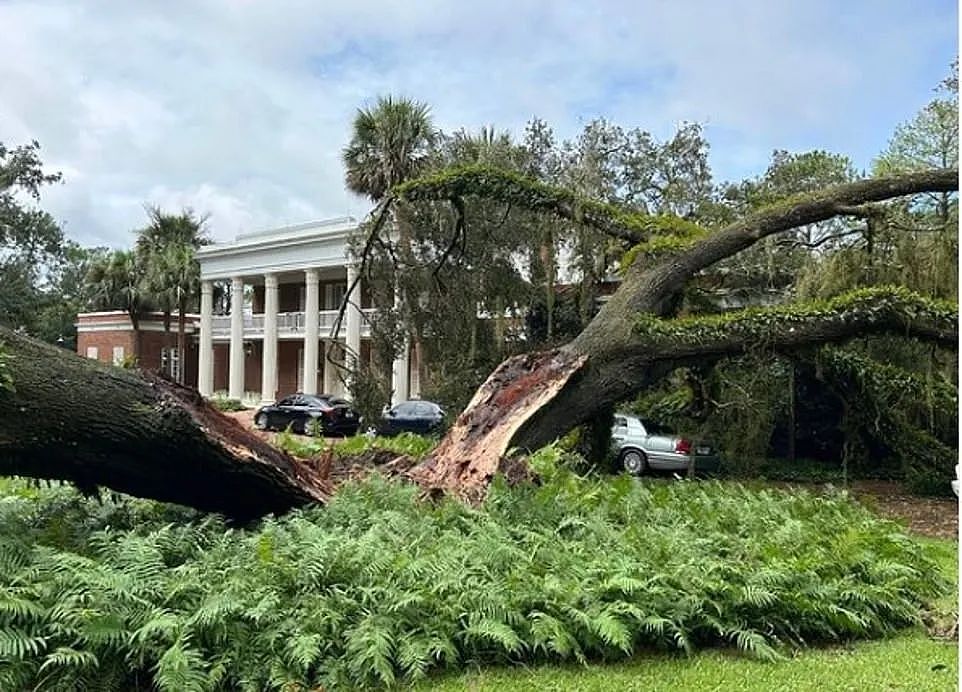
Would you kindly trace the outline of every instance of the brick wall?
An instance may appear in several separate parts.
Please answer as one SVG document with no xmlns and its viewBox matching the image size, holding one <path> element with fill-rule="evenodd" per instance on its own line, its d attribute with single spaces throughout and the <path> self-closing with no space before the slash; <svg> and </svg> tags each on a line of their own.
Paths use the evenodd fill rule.
<svg viewBox="0 0 962 692">
<path fill-rule="evenodd" d="M 97 361 L 113 364 L 113 348 L 118 347 L 124 348 L 124 356 L 131 356 L 134 351 L 133 331 L 111 330 L 113 331 L 78 332 L 77 339 L 77 353 L 82 356 L 87 357 L 88 348 L 97 348 Z"/>
</svg>

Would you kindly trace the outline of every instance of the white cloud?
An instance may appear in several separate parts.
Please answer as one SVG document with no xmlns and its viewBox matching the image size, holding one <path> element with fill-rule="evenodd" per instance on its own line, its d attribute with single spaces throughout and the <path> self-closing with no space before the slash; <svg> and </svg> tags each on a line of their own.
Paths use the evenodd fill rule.
<svg viewBox="0 0 962 692">
<path fill-rule="evenodd" d="M 495 0 L 471 6 L 457 2 L 264 2 L 229 0 L 90 4 L 22 1 L 0 4 L 0 142 L 42 141 L 46 161 L 65 172 L 66 184 L 48 189 L 43 202 L 80 242 L 129 245 L 131 230 L 144 222 L 143 203 L 186 206 L 210 215 L 213 234 L 224 239 L 242 230 L 347 213 L 363 216 L 368 204 L 345 192 L 340 157 L 355 109 L 382 93 L 400 93 L 431 103 L 437 124 L 447 130 L 491 124 L 519 132 L 530 116 L 544 117 L 562 135 L 573 135 L 585 119 L 602 116 L 626 126 L 640 126 L 665 136 L 680 119 L 707 122 L 717 177 L 734 177 L 762 169 L 771 148 L 834 148 L 866 159 L 883 146 L 892 127 L 926 101 L 956 51 L 956 9 L 953 2 L 932 2 L 923 14 L 910 2 L 768 2 L 544 2 Z"/>
</svg>

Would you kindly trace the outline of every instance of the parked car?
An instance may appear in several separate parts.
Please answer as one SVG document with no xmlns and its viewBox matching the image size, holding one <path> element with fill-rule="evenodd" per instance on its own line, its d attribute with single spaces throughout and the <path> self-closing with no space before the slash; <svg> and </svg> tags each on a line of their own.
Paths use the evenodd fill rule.
<svg viewBox="0 0 962 692">
<path fill-rule="evenodd" d="M 406 432 L 410 432 L 424 435 L 439 432 L 444 424 L 445 413 L 439 405 L 430 401 L 416 400 L 410 400 L 398 404 L 385 410 L 377 428 L 377 433 L 386 436 L 391 436 Z"/>
<path fill-rule="evenodd" d="M 290 427 L 292 431 L 300 434 L 347 435 L 355 435 L 361 423 L 361 417 L 348 401 L 328 395 L 308 395 L 299 393 L 284 398 L 274 404 L 264 406 L 257 410 L 254 417 L 255 427 L 264 430 L 284 430 Z"/>
<path fill-rule="evenodd" d="M 688 439 L 674 434 L 667 430 L 644 422 L 636 416 L 620 413 L 615 416 L 614 425 L 612 429 L 612 445 L 619 464 L 624 470 L 633 475 L 639 475 L 649 470 L 660 470 L 680 472 L 687 472 L 690 460 L 694 460 L 696 472 L 716 472 L 720 465 L 720 459 L 715 449 L 708 443 L 702 442 L 694 443 Z"/>
</svg>

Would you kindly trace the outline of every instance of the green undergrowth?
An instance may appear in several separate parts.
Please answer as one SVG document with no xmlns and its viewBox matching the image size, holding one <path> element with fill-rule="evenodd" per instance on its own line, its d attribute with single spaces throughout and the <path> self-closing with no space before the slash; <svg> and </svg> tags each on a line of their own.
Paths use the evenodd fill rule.
<svg viewBox="0 0 962 692">
<path fill-rule="evenodd" d="M 432 671 L 463 670 L 472 666 L 614 661 L 647 651 L 685 654 L 716 645 L 759 660 L 778 659 L 805 645 L 887 635 L 920 622 L 921 612 L 947 592 L 932 551 L 845 497 L 749 489 L 736 484 L 642 481 L 629 477 L 585 479 L 552 465 L 542 462 L 543 484 L 509 487 L 498 479 L 484 505 L 474 509 L 450 500 L 425 505 L 415 487 L 376 477 L 344 487 L 327 507 L 308 508 L 240 530 L 215 519 L 158 503 L 114 497 L 88 501 L 66 486 L 40 488 L 12 483 L 0 499 L 0 689 L 252 690 L 374 686 L 417 680 Z"/>
<path fill-rule="evenodd" d="M 337 457 L 357 456 L 373 450 L 385 450 L 400 455 L 405 455 L 420 460 L 437 445 L 437 439 L 406 432 L 392 437 L 377 436 L 371 437 L 362 434 L 334 441 L 295 435 L 286 430 L 275 436 L 274 444 L 293 455 L 310 458 L 331 449 Z"/>
<path fill-rule="evenodd" d="M 230 412 L 248 410 L 238 398 L 214 397 L 209 400 L 209 402 L 212 406 L 217 409 L 224 412 Z"/>
</svg>

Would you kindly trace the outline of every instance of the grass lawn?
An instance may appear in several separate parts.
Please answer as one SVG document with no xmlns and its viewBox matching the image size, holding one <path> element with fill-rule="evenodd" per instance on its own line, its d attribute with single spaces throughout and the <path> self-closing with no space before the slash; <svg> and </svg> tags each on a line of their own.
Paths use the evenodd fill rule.
<svg viewBox="0 0 962 692">
<path fill-rule="evenodd" d="M 933 640 L 920 627 L 886 640 L 854 643 L 848 646 L 806 650 L 791 659 L 772 663 L 757 662 L 735 653 L 717 650 L 700 652 L 691 657 L 656 655 L 642 655 L 625 662 L 587 665 L 551 665 L 529 668 L 486 668 L 467 673 L 431 678 L 416 689 L 490 691 L 565 690 L 605 691 L 614 690 L 676 691 L 680 690 L 717 691 L 761 690 L 767 691 L 846 690 L 899 690 L 948 692 L 959 689 L 958 643 Z M 930 546 L 946 576 L 958 584 L 958 541 L 920 537 L 920 542 Z M 938 604 L 940 610 L 957 613 L 957 599 L 949 595 Z"/>
</svg>

